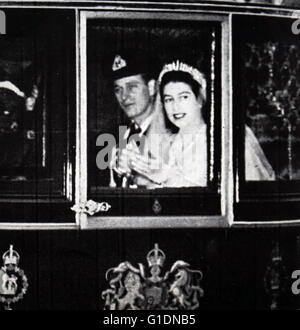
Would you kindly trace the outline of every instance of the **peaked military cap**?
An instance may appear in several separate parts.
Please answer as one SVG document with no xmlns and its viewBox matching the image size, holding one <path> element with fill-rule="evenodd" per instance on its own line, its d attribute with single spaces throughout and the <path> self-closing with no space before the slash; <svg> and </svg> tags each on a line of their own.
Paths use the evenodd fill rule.
<svg viewBox="0 0 300 330">
<path fill-rule="evenodd" d="M 124 56 L 120 54 L 116 54 L 113 60 L 111 69 L 112 71 L 112 76 L 113 80 L 115 80 L 129 76 L 140 74 L 148 74 L 150 77 L 153 71 L 151 67 L 151 62 L 150 64 L 148 59 L 142 59 L 141 57 L 133 56 Z"/>
</svg>

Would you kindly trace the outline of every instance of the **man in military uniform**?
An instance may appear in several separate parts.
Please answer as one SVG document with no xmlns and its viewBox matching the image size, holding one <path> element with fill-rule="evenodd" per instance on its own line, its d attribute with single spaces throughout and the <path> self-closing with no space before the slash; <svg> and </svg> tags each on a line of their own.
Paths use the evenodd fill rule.
<svg viewBox="0 0 300 330">
<path fill-rule="evenodd" d="M 113 150 L 111 165 L 111 175 L 110 186 L 115 188 L 116 184 L 113 174 L 115 171 L 122 180 L 122 187 L 129 187 L 152 186 L 148 179 L 145 178 L 133 171 L 130 166 L 133 154 L 140 155 L 147 155 L 149 162 L 149 166 L 159 158 L 156 154 L 159 148 L 161 153 L 163 142 L 155 143 L 149 143 L 151 137 L 152 142 L 154 141 L 153 136 L 160 136 L 164 137 L 168 135 L 165 127 L 163 114 L 161 109 L 155 107 L 156 84 L 154 69 L 149 67 L 149 63 L 141 61 L 140 59 L 126 58 L 116 54 L 112 66 L 112 73 L 114 84 L 114 92 L 117 102 L 124 113 L 131 122 L 124 135 L 125 147 L 120 147 L 120 140 L 118 147 Z"/>
</svg>

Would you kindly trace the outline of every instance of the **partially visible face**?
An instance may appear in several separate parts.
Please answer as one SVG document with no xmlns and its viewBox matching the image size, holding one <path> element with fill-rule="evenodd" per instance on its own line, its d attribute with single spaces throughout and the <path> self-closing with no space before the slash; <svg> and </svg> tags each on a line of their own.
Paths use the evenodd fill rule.
<svg viewBox="0 0 300 330">
<path fill-rule="evenodd" d="M 143 78 L 141 74 L 126 77 L 115 80 L 114 85 L 114 92 L 117 100 L 120 106 L 125 113 L 129 119 L 134 120 L 143 115 L 146 111 L 150 103 L 150 96 L 149 89 L 147 84 Z"/>
<path fill-rule="evenodd" d="M 163 102 L 166 113 L 169 120 L 180 129 L 185 128 L 186 130 L 190 126 L 194 126 L 200 122 L 202 117 L 201 110 L 201 103 L 200 99 L 196 97 L 189 84 L 182 82 L 170 82 L 165 85 L 163 92 Z"/>
</svg>

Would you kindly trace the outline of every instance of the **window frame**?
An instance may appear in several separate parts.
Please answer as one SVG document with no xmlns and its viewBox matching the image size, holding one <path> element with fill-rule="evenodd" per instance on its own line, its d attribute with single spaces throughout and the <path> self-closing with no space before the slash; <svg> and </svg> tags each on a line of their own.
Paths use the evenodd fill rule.
<svg viewBox="0 0 300 330">
<path fill-rule="evenodd" d="M 287 215 L 283 217 L 279 216 L 276 219 L 275 212 L 272 220 L 272 215 L 268 216 L 271 220 L 264 219 L 265 215 L 261 213 L 257 214 L 254 214 L 255 220 L 247 219 L 247 215 L 254 207 L 263 209 L 275 207 L 279 207 L 281 209 L 295 207 L 299 200 L 300 193 L 291 191 L 291 194 L 297 195 L 298 201 L 292 201 L 293 198 L 290 198 L 276 194 L 272 195 L 269 191 L 272 184 L 276 184 L 276 182 L 265 182 L 262 195 L 254 195 L 252 191 L 253 187 L 257 189 L 260 184 L 264 185 L 264 181 L 249 181 L 249 185 L 242 174 L 242 182 L 240 182 L 239 173 L 244 170 L 239 167 L 244 163 L 243 155 L 239 155 L 235 160 L 237 165 L 235 167 L 235 184 L 234 211 L 234 216 L 233 227 L 254 227 L 266 227 L 291 225 L 300 224 L 300 219 L 298 215 L 290 215 L 291 219 L 288 220 L 289 216 Z M 300 15 L 300 10 L 289 10 L 287 9 L 283 12 L 275 14 L 269 13 L 265 13 L 261 15 L 250 13 L 253 16 L 269 18 L 297 19 Z M 245 150 L 237 142 L 234 151 L 235 156 L 240 153 L 241 150 Z M 234 118 L 237 117 L 235 120 L 241 123 L 241 116 L 234 113 L 236 107 L 233 105 L 232 113 Z M 241 137 L 243 134 L 243 139 L 245 139 L 244 129 L 241 135 L 241 131 L 235 132 L 236 136 Z M 246 13 L 236 13 L 232 16 L 242 16 L 247 15 Z M 287 182 L 282 181 L 281 186 L 286 186 Z M 232 66 L 232 80 L 235 74 Z M 231 142 L 236 143 L 237 137 Z M 298 179 L 296 182 L 300 182 Z"/>
<path fill-rule="evenodd" d="M 138 19 L 153 20 L 161 20 L 165 19 L 172 20 L 187 20 L 220 22 L 221 26 L 221 83 L 222 87 L 221 104 L 221 115 L 222 121 L 221 128 L 221 186 L 219 191 L 221 198 L 221 214 L 214 216 L 128 216 L 101 216 L 101 214 L 90 216 L 83 212 L 78 212 L 77 215 L 81 228 L 159 228 L 170 227 L 174 228 L 187 227 L 227 227 L 229 223 L 228 219 L 232 219 L 232 203 L 230 203 L 230 180 L 232 164 L 229 156 L 230 152 L 230 145 L 225 141 L 229 141 L 230 115 L 227 110 L 230 109 L 230 92 L 229 94 L 230 78 L 228 73 L 229 47 L 230 34 L 229 23 L 229 15 L 224 15 L 213 12 L 209 13 L 198 10 L 192 12 L 186 13 L 179 9 L 175 9 L 171 12 L 167 12 L 157 9 L 147 10 L 142 8 L 138 14 Z M 81 187 L 77 190 L 76 199 L 77 205 L 86 205 L 88 197 L 87 176 L 88 171 L 87 162 L 87 46 L 87 20 L 99 18 L 106 19 L 114 18 L 137 19 L 136 11 L 132 11 L 130 8 L 122 7 L 122 11 L 102 10 L 84 10 L 80 11 L 79 15 L 80 38 L 79 36 L 80 60 L 79 66 L 80 70 L 80 103 L 79 114 L 80 122 L 77 143 L 77 148 L 76 187 Z M 96 202 L 105 202 L 105 198 L 102 200 Z"/>
</svg>

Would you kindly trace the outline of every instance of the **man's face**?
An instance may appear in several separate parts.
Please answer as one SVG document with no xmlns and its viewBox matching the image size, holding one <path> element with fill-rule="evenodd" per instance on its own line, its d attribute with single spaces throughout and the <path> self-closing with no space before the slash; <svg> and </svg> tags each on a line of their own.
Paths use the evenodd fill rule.
<svg viewBox="0 0 300 330">
<path fill-rule="evenodd" d="M 138 74 L 118 79 L 114 81 L 114 92 L 117 100 L 120 106 L 123 110 L 129 119 L 135 120 L 142 116 L 146 111 L 150 103 L 151 99 L 148 86 L 144 80 L 141 74 Z"/>
</svg>

